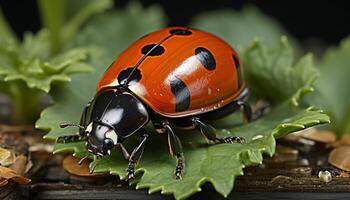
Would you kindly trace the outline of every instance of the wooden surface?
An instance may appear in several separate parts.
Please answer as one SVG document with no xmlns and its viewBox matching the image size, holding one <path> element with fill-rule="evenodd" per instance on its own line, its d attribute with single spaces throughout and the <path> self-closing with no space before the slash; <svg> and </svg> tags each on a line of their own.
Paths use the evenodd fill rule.
<svg viewBox="0 0 350 200">
<path fill-rule="evenodd" d="M 308 147 L 302 144 L 298 144 L 281 141 L 278 143 L 284 145 L 278 147 L 276 155 L 272 158 L 266 158 L 261 166 L 249 167 L 245 169 L 245 175 L 236 179 L 234 191 L 229 195 L 228 199 L 287 199 L 291 200 L 314 199 L 350 199 L 350 178 L 342 177 L 344 173 L 337 169 L 328 165 L 327 158 L 329 151 L 324 145 L 318 144 Z M 172 196 L 165 196 L 158 193 L 149 195 L 147 190 L 135 190 L 133 186 L 129 186 L 126 182 L 120 181 L 116 178 L 112 176 L 104 177 L 81 177 L 69 174 L 63 170 L 61 164 L 63 157 L 62 155 L 50 156 L 52 155 L 32 155 L 35 162 L 30 175 L 33 181 L 30 185 L 20 186 L 14 184 L 5 188 L 0 188 L 1 195 L 0 196 L 7 200 L 18 199 L 124 199 L 128 200 L 135 199 L 150 199 L 154 200 L 163 199 L 173 199 Z M 215 192 L 211 185 L 207 183 L 203 185 L 203 191 L 192 196 L 190 199 L 225 199 Z M 320 170 L 327 170 L 332 173 L 333 178 L 331 182 L 326 183 L 321 181 L 317 175 Z"/>
<path fill-rule="evenodd" d="M 309 174 L 310 170 L 308 167 L 282 168 L 283 164 L 279 167 L 275 166 L 274 168 L 263 169 L 259 167 L 252 167 L 245 170 L 246 175 L 238 178 L 235 184 L 235 188 L 228 198 L 229 199 L 268 199 L 272 198 L 281 199 L 336 199 L 346 199 L 350 198 L 350 178 L 333 178 L 332 182 L 326 183 L 322 182 L 317 176 L 313 176 Z M 121 182 L 110 179 L 107 183 L 102 183 L 102 185 L 97 185 L 84 182 L 77 183 L 76 177 L 72 177 L 68 175 L 72 183 L 55 182 L 42 183 L 38 183 L 27 186 L 17 187 L 15 193 L 23 193 L 22 199 L 123 199 L 128 200 L 135 199 L 151 199 L 155 200 L 162 199 L 172 199 L 172 196 L 163 196 L 158 193 L 148 195 L 147 190 L 136 190 L 132 187 L 126 186 L 126 183 Z M 203 192 L 194 195 L 189 199 L 225 199 L 217 194 L 209 184 L 203 186 Z M 17 194 L 15 199 L 19 198 Z M 57 173 L 62 175 L 62 172 Z"/>
</svg>

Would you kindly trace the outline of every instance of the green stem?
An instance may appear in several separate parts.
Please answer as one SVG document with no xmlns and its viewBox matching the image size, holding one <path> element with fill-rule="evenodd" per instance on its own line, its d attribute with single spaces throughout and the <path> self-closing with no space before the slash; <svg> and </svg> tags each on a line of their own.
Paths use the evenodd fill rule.
<svg viewBox="0 0 350 200">
<path fill-rule="evenodd" d="M 81 7 L 74 16 L 69 19 L 67 19 L 67 22 L 63 28 L 62 35 L 64 42 L 68 41 L 78 32 L 80 27 L 90 18 L 94 15 L 107 9 L 113 6 L 113 1 L 109 0 L 99 0 L 97 1 L 93 1 L 87 2 L 85 6 Z"/>
<path fill-rule="evenodd" d="M 43 26 L 49 30 L 50 34 L 51 50 L 51 54 L 55 54 L 59 52 L 63 46 L 62 29 L 65 20 L 64 15 L 65 17 L 65 5 L 66 1 L 64 0 L 38 0 L 39 9 Z"/>
<path fill-rule="evenodd" d="M 83 23 L 87 21 L 90 17 L 97 13 L 101 12 L 113 6 L 113 0 L 101 0 L 87 1 L 81 8 L 77 9 L 76 14 L 70 19 L 66 19 L 66 6 L 69 6 L 69 2 L 66 0 L 38 0 L 38 5 L 39 5 L 42 23 L 44 27 L 48 29 L 50 33 L 51 47 L 52 54 L 56 54 L 63 48 L 64 44 L 72 38 L 79 30 Z"/>
<path fill-rule="evenodd" d="M 9 92 L 13 102 L 13 122 L 16 124 L 33 124 L 35 121 L 39 116 L 40 111 L 39 110 L 39 101 L 40 91 L 35 89 L 31 89 L 27 87 L 26 87 L 25 83 L 21 82 L 13 82 L 10 86 L 10 90 Z"/>
</svg>

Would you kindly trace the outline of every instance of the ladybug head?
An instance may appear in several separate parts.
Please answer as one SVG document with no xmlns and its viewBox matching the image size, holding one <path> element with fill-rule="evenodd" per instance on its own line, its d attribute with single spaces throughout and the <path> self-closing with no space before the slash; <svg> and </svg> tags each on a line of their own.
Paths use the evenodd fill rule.
<svg viewBox="0 0 350 200">
<path fill-rule="evenodd" d="M 129 92 L 114 90 L 116 89 L 109 89 L 97 94 L 91 104 L 89 116 L 87 117 L 89 122 L 84 131 L 87 139 L 86 146 L 88 151 L 100 157 L 111 153 L 111 149 L 115 147 L 125 139 L 133 134 L 145 125 L 149 121 L 149 116 L 146 108 L 141 101 Z"/>
<path fill-rule="evenodd" d="M 111 154 L 111 149 L 120 142 L 120 138 L 118 141 L 118 135 L 114 129 L 113 127 L 109 126 L 109 124 L 104 124 L 103 122 L 99 121 L 94 121 L 96 122 L 91 122 L 87 128 L 85 130 L 87 138 L 86 145 L 88 152 L 95 154 L 99 158 L 107 154 Z"/>
</svg>

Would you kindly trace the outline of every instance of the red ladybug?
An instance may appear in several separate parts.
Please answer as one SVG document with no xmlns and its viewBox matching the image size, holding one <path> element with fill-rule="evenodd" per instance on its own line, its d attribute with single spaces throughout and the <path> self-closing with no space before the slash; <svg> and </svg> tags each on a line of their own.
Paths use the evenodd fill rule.
<svg viewBox="0 0 350 200">
<path fill-rule="evenodd" d="M 224 117 L 242 107 L 244 112 L 245 119 L 249 121 L 252 116 L 250 106 L 244 102 L 249 93 L 243 76 L 243 69 L 237 54 L 233 48 L 221 39 L 206 32 L 184 27 L 170 27 L 149 34 L 141 38 L 125 50 L 112 64 L 104 74 L 97 87 L 97 93 L 94 98 L 85 108 L 82 115 L 79 127 L 79 135 L 60 138 L 65 141 L 86 138 L 87 150 L 99 158 L 110 153 L 112 148 L 119 147 L 129 161 L 128 172 L 128 177 L 133 179 L 135 167 L 141 157 L 148 135 L 147 131 L 143 127 L 151 121 L 158 132 L 167 134 L 170 153 L 176 157 L 177 163 L 175 170 L 175 178 L 181 178 L 184 171 L 184 156 L 181 141 L 173 130 L 173 127 L 188 129 L 198 129 L 208 139 L 216 143 L 223 143 L 244 142 L 243 138 L 230 136 L 225 138 L 216 137 L 215 130 L 207 121 Z M 140 144 L 129 154 L 122 144 L 123 140 L 136 133 L 142 138 Z M 62 128 L 73 124 L 62 124 Z"/>
</svg>

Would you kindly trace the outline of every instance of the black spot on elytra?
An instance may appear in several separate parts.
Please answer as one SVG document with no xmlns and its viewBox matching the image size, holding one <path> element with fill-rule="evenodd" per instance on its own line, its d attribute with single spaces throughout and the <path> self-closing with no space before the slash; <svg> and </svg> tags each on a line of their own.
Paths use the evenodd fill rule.
<svg viewBox="0 0 350 200">
<path fill-rule="evenodd" d="M 160 45 L 154 44 L 150 44 L 145 46 L 141 49 L 142 54 L 146 55 L 147 54 L 149 56 L 157 56 L 162 55 L 165 51 L 164 47 L 163 47 Z"/>
<path fill-rule="evenodd" d="M 201 63 L 207 70 L 214 70 L 216 67 L 216 62 L 214 57 L 208 49 L 201 47 L 199 47 L 195 49 L 195 54 L 197 57 L 197 58 Z"/>
<path fill-rule="evenodd" d="M 118 81 L 120 85 L 121 85 L 125 84 L 127 79 L 132 71 L 133 71 L 133 72 L 128 81 L 128 84 L 132 84 L 137 82 L 141 80 L 142 77 L 141 72 L 137 67 L 134 71 L 134 68 L 135 67 L 130 67 L 128 68 L 123 70 L 119 73 L 118 77 Z"/>
<path fill-rule="evenodd" d="M 181 80 L 177 78 L 170 82 L 170 84 L 171 90 L 174 95 L 176 99 L 176 104 L 175 111 L 178 112 L 184 111 L 189 109 L 190 105 L 190 92 L 185 83 Z"/>
<path fill-rule="evenodd" d="M 180 35 L 187 36 L 192 34 L 192 32 L 190 30 L 186 29 L 172 29 L 168 32 L 173 35 Z"/>
<path fill-rule="evenodd" d="M 238 59 L 235 55 L 232 55 L 233 60 L 236 68 L 237 74 L 238 87 L 240 88 L 242 84 L 243 80 L 243 78 L 242 71 L 240 63 Z"/>
</svg>

